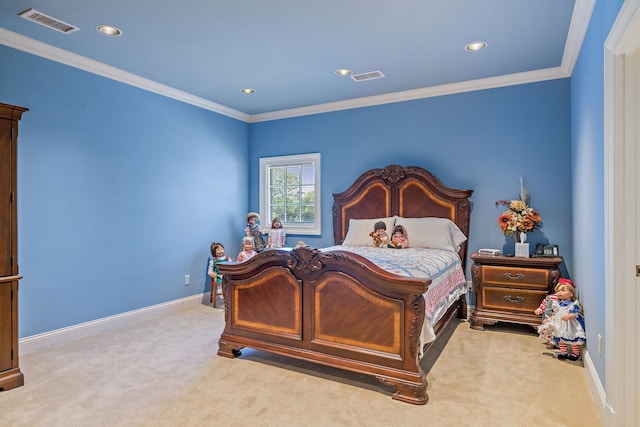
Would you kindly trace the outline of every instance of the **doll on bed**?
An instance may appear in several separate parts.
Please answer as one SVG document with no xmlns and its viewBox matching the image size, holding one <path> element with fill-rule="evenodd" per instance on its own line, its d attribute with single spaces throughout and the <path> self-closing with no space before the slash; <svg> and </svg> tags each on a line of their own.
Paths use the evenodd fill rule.
<svg viewBox="0 0 640 427">
<path fill-rule="evenodd" d="M 372 239 L 372 244 L 377 247 L 384 248 L 388 246 L 389 242 L 389 237 L 386 231 L 386 225 L 384 221 L 379 221 L 374 224 L 374 230 L 369 234 Z"/>
<path fill-rule="evenodd" d="M 398 249 L 407 248 L 409 247 L 408 234 L 406 228 L 402 225 L 396 225 L 393 230 L 391 238 L 391 242 L 389 246 Z"/>
</svg>

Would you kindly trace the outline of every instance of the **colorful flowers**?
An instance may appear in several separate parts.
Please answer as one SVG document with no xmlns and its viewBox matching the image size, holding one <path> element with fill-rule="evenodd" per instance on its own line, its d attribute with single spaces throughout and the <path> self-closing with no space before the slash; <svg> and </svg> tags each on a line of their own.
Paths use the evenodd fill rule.
<svg viewBox="0 0 640 427">
<path fill-rule="evenodd" d="M 523 181 L 520 177 L 521 188 L 520 195 L 520 199 L 513 200 L 509 201 L 503 200 L 496 202 L 496 206 L 501 205 L 508 206 L 508 210 L 502 213 L 498 219 L 498 223 L 504 235 L 510 236 L 517 232 L 522 233 L 530 232 L 539 227 L 542 219 L 538 213 L 528 205 L 528 195 L 526 190 L 523 185 Z"/>
</svg>

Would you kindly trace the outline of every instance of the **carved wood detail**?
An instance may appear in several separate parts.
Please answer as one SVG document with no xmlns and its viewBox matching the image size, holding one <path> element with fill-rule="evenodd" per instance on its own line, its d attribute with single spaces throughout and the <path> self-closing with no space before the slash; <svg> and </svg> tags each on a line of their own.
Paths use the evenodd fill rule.
<svg viewBox="0 0 640 427">
<path fill-rule="evenodd" d="M 411 305 L 411 308 L 413 312 L 413 317 L 411 321 L 411 325 L 409 335 L 409 346 L 411 354 L 415 354 L 418 350 L 419 343 L 419 339 L 422 328 L 424 322 L 424 318 L 423 313 L 425 313 L 425 301 L 422 295 L 416 295 L 414 300 Z"/>
</svg>

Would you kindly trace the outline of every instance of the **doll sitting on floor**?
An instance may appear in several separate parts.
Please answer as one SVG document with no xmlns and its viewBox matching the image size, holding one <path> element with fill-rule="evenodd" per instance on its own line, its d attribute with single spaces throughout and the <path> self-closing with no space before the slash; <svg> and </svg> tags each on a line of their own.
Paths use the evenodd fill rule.
<svg viewBox="0 0 640 427">
<path fill-rule="evenodd" d="M 538 331 L 542 339 L 549 340 L 553 340 L 558 343 L 560 351 L 556 357 L 561 360 L 568 359 L 574 361 L 579 359 L 580 355 L 580 346 L 584 344 L 586 339 L 584 327 L 584 320 L 580 304 L 576 297 L 575 286 L 571 280 L 565 279 L 555 287 L 555 293 L 557 300 L 551 300 L 553 313 L 546 323 L 538 327 Z"/>
<path fill-rule="evenodd" d="M 549 294 L 543 299 L 538 308 L 533 312 L 537 315 L 542 315 L 542 320 L 541 324 L 543 325 L 548 322 L 549 318 L 553 315 L 553 306 L 552 302 L 558 299 L 556 294 Z M 544 343 L 548 349 L 553 349 L 557 347 L 557 343 L 553 339 L 549 332 L 547 332 L 547 337 L 542 337 L 546 340 Z M 564 283 L 570 279 L 560 278 L 558 283 Z"/>
<path fill-rule="evenodd" d="M 373 246 L 384 248 L 389 244 L 389 237 L 386 231 L 386 225 L 384 221 L 379 221 L 374 224 L 374 230 L 369 234 L 372 238 L 372 242 Z"/>
</svg>

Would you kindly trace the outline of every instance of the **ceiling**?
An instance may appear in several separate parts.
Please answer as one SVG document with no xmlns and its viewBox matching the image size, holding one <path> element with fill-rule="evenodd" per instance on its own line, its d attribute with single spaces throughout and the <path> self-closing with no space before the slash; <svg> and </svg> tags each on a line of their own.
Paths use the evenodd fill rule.
<svg viewBox="0 0 640 427">
<path fill-rule="evenodd" d="M 331 0 L 313 1 L 291 0 L 116 0 L 102 1 L 80 0 L 1 0 L 0 5 L 0 43 L 249 122 L 274 119 L 566 77 L 571 75 L 596 0 L 392 0 Z M 80 29 L 66 34 L 22 18 L 17 15 L 30 8 Z M 380 71 L 385 77 L 360 81 L 334 73 L 339 68 L 350 69 L 356 74 Z M 95 30 L 99 24 L 114 25 L 123 32 L 119 37 L 107 37 Z M 469 53 L 464 46 L 477 40 L 488 44 L 484 50 Z M 255 89 L 253 94 L 241 93 L 244 88 Z"/>
</svg>

